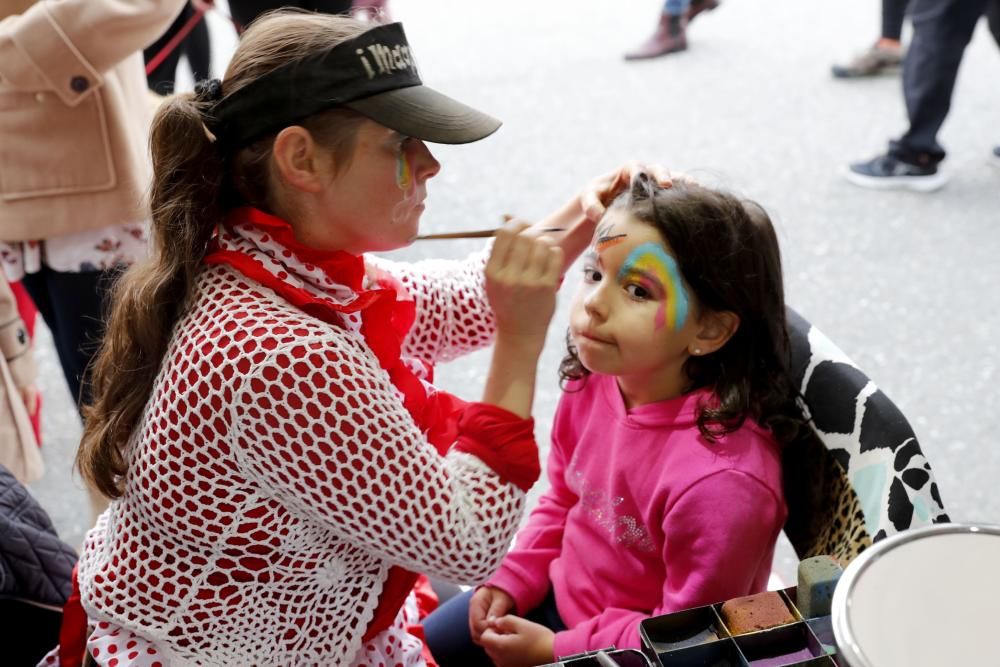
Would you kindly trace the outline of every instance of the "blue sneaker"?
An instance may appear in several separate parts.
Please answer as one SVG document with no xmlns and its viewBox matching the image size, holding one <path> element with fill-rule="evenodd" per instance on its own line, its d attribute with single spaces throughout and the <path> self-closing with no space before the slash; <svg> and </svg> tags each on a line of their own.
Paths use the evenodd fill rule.
<svg viewBox="0 0 1000 667">
<path fill-rule="evenodd" d="M 881 155 L 868 161 L 851 164 L 846 174 L 847 180 L 856 185 L 872 189 L 886 190 L 891 189 L 905 189 L 921 192 L 930 192 L 941 188 L 947 181 L 947 177 L 938 169 L 938 165 L 918 165 L 902 161 L 890 155 Z"/>
</svg>

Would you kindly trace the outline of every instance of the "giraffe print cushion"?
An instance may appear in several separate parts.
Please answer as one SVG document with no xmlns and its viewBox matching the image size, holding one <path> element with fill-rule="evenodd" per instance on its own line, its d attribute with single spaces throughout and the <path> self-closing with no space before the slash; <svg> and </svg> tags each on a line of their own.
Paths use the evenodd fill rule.
<svg viewBox="0 0 1000 667">
<path fill-rule="evenodd" d="M 785 530 L 800 557 L 824 553 L 836 556 L 845 564 L 873 542 L 912 527 L 948 521 L 930 466 L 920 449 L 915 434 L 898 408 L 839 348 L 798 314 L 789 310 L 788 317 L 792 348 L 792 371 L 803 397 L 803 409 L 813 428 L 785 452 L 786 484 L 790 516 Z"/>
</svg>

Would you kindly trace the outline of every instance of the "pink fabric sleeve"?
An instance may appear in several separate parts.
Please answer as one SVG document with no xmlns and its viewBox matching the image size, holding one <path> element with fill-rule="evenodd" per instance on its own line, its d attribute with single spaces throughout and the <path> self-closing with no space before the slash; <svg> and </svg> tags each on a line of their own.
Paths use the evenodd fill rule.
<svg viewBox="0 0 1000 667">
<path fill-rule="evenodd" d="M 554 431 L 550 455 L 547 461 L 547 472 L 550 482 L 550 488 L 542 497 L 523 528 L 518 533 L 515 546 L 505 557 L 500 568 L 485 584 L 505 590 L 514 599 L 516 612 L 522 614 L 535 608 L 542 602 L 550 587 L 549 566 L 560 554 L 567 513 L 579 498 L 565 485 L 563 476 L 566 465 L 564 452 Z"/>
<path fill-rule="evenodd" d="M 608 608 L 599 615 L 555 635 L 554 654 L 560 656 L 614 645 L 618 648 L 640 648 L 639 623 L 645 618 L 717 602 L 753 592 L 763 561 L 772 558 L 774 544 L 787 514 L 782 499 L 757 478 L 737 470 L 724 470 L 701 479 L 684 492 L 665 516 L 663 525 L 666 542 L 662 549 L 667 575 L 663 584 L 661 605 L 648 614 L 622 608 Z M 599 585 L 613 586 L 613 582 L 603 582 Z"/>
</svg>

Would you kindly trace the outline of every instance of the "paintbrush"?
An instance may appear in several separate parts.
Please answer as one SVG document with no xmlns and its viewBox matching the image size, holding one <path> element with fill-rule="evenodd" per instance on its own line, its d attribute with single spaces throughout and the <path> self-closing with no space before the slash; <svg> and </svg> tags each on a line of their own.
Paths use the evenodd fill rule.
<svg viewBox="0 0 1000 667">
<path fill-rule="evenodd" d="M 440 240 L 453 239 L 476 238 L 489 238 L 494 237 L 500 228 L 493 228 L 495 229 L 456 232 L 429 234 L 416 236 L 413 240 Z M 547 228 L 540 231 L 546 233 L 561 232 L 566 230 L 563 228 Z"/>
</svg>

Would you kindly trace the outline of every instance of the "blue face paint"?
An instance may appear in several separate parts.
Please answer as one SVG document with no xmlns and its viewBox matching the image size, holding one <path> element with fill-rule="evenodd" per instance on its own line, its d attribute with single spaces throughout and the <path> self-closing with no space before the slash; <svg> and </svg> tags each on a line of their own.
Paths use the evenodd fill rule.
<svg viewBox="0 0 1000 667">
<path fill-rule="evenodd" d="M 647 241 L 632 250 L 619 270 L 618 279 L 623 282 L 632 272 L 648 275 L 660 282 L 666 294 L 664 309 L 657 313 L 657 328 L 667 323 L 675 330 L 682 328 L 686 320 L 688 309 L 688 296 L 676 261 L 661 245 Z"/>
</svg>

